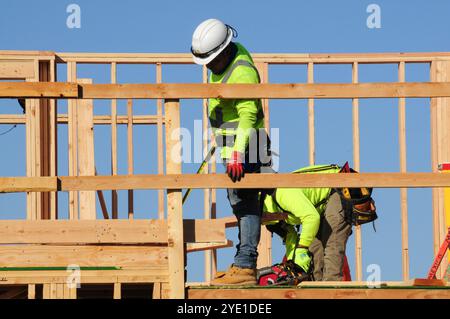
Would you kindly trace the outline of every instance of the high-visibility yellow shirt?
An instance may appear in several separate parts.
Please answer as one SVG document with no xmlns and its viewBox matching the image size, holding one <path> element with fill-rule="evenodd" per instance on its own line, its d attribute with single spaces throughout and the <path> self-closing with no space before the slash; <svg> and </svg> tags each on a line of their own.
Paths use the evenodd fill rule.
<svg viewBox="0 0 450 319">
<path fill-rule="evenodd" d="M 223 146 L 221 152 L 221 158 L 230 158 L 233 151 L 237 151 L 244 153 L 248 145 L 251 129 L 258 129 L 264 127 L 264 116 L 260 99 L 233 99 L 209 98 L 208 110 L 211 126 L 216 137 L 231 136 L 229 139 L 234 140 L 234 145 Z M 218 75 L 211 72 L 209 79 L 209 83 L 225 83 L 236 84 L 240 83 L 251 84 L 255 84 L 260 83 L 259 74 L 248 51 L 240 43 L 235 43 L 237 50 L 236 56 L 223 73 Z"/>
<path fill-rule="evenodd" d="M 298 244 L 307 247 L 311 244 L 318 231 L 320 223 L 320 216 L 324 213 L 326 206 L 326 201 L 329 197 L 331 192 L 331 188 L 277 188 L 275 194 L 275 201 L 272 196 L 266 196 L 264 203 L 263 211 L 268 213 L 275 212 L 280 212 L 280 208 L 285 211 L 289 212 L 286 223 L 291 226 L 289 233 L 291 233 L 286 240 L 286 246 L 287 252 L 292 252 L 297 245 L 297 238 L 294 226 L 298 224 L 302 226 L 301 232 Z M 318 173 L 339 173 L 340 167 L 336 165 L 315 165 L 302 168 L 292 173 L 300 173 L 309 174 Z M 277 222 L 269 222 L 272 224 Z"/>
</svg>

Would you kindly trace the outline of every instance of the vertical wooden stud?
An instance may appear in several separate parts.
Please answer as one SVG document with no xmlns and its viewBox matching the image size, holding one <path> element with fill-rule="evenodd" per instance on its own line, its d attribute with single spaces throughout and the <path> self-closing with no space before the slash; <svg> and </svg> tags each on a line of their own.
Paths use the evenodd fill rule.
<svg viewBox="0 0 450 319">
<path fill-rule="evenodd" d="M 114 282 L 114 287 L 113 298 L 116 299 L 121 299 L 121 283 L 116 282 L 115 284 Z"/>
<path fill-rule="evenodd" d="M 28 284 L 28 299 L 35 299 L 36 297 L 36 285 L 34 284 Z"/>
<path fill-rule="evenodd" d="M 34 144 L 32 147 L 34 148 L 34 176 L 42 176 L 42 162 L 41 151 L 42 143 L 40 126 L 41 128 L 41 115 L 40 100 L 34 98 L 33 103 L 34 112 L 32 112 L 33 130 L 32 132 Z M 35 195 L 35 206 L 34 219 L 41 219 L 42 213 L 42 193 L 38 191 Z M 39 82 L 39 60 L 35 58 L 34 63 L 34 77 L 32 82 Z"/>
<path fill-rule="evenodd" d="M 202 114 L 203 146 L 203 158 L 205 158 L 209 150 L 209 144 L 208 123 L 209 122 L 208 115 L 208 100 L 204 98 L 202 102 L 203 110 Z M 212 278 L 212 254 L 211 250 L 205 250 L 204 254 L 205 260 L 205 265 L 204 263 L 205 271 L 205 282 L 210 282 Z M 204 189 L 204 219 L 211 219 L 211 208 L 210 203 L 211 193 L 211 189 Z M 203 66 L 202 71 L 202 82 L 207 84 L 208 80 L 207 77 L 208 75 L 206 66 Z M 208 162 L 203 169 L 203 173 L 208 174 L 210 165 Z"/>
<path fill-rule="evenodd" d="M 450 162 L 450 153 L 449 149 L 450 145 L 449 120 L 450 113 L 448 109 L 450 105 L 450 98 L 431 98 L 430 113 L 431 111 L 431 148 L 432 168 L 433 172 L 437 172 L 440 163 Z M 446 230 L 444 196 L 444 188 L 433 188 L 433 242 L 434 254 L 436 255 L 441 244 L 445 240 Z M 431 81 L 436 82 L 446 82 L 450 81 L 450 61 L 432 61 L 430 71 Z M 441 265 L 437 273 L 437 277 L 442 279 L 445 275 L 446 269 Z"/>
<path fill-rule="evenodd" d="M 128 153 L 128 174 L 133 175 L 134 168 L 133 161 L 133 118 L 132 103 L 134 102 L 130 98 L 127 102 L 127 113 L 128 119 L 127 123 Z M 134 216 L 134 206 L 133 191 L 131 188 L 128 192 L 128 218 L 133 220 Z M 161 152 L 163 151 L 159 150 Z"/>
<path fill-rule="evenodd" d="M 402 243 L 402 268 L 403 280 L 406 281 L 409 279 L 409 256 L 408 233 L 408 225 L 407 202 L 407 188 L 400 188 L 401 212 Z M 406 155 L 406 107 L 405 98 L 399 98 L 399 142 L 400 172 L 407 172 Z M 405 82 L 405 62 L 400 62 L 398 72 L 398 82 Z"/>
<path fill-rule="evenodd" d="M 153 283 L 153 286 L 152 299 L 161 299 L 161 294 L 162 284 L 160 282 L 157 282 Z"/>
<path fill-rule="evenodd" d="M 359 99 L 355 98 L 352 101 L 352 115 L 353 119 L 352 123 L 353 127 L 353 166 L 356 171 L 360 171 L 360 142 L 359 119 Z M 361 281 L 363 280 L 362 271 L 362 241 L 361 226 L 355 226 L 355 266 L 356 280 Z M 358 83 L 358 63 L 354 62 L 352 66 L 352 83 Z"/>
<path fill-rule="evenodd" d="M 271 233 L 267 230 L 265 226 L 261 226 L 261 232 L 260 241 L 258 247 L 258 252 L 257 267 L 260 268 L 272 265 L 272 237 Z M 268 63 L 261 62 L 256 64 L 260 77 L 260 83 L 268 83 Z M 265 128 L 269 136 L 270 130 L 270 122 L 269 103 L 269 99 L 261 99 L 262 104 L 265 118 Z"/>
<path fill-rule="evenodd" d="M 57 100 L 53 99 L 50 99 L 50 107 L 49 111 L 50 127 L 50 176 L 57 176 L 57 113 Z M 50 192 L 50 219 L 55 221 L 58 217 L 58 205 L 57 207 L 58 193 L 56 192 Z M 50 61 L 50 82 L 56 82 L 56 61 Z"/>
<path fill-rule="evenodd" d="M 184 251 L 183 228 L 182 203 L 182 196 L 181 189 L 167 189 L 167 213 L 168 235 L 168 250 L 169 272 L 169 299 L 175 299 L 184 298 L 185 293 L 184 288 L 185 281 L 184 272 L 185 266 Z M 166 99 L 165 103 L 166 143 L 166 170 L 167 174 L 181 174 L 181 153 L 180 134 L 179 130 L 180 126 L 180 111 L 179 100 L 173 99 Z"/>
<path fill-rule="evenodd" d="M 157 139 L 158 151 L 157 156 L 158 156 L 157 160 L 158 164 L 158 174 L 164 174 L 164 170 L 163 147 L 163 104 L 161 99 L 157 99 Z M 158 190 L 158 219 L 164 219 L 164 190 Z M 161 63 L 156 63 L 156 83 L 162 83 L 162 67 Z"/>
<path fill-rule="evenodd" d="M 48 283 L 44 283 L 43 286 L 43 299 L 51 299 L 50 289 L 50 285 L 52 284 Z"/>
<path fill-rule="evenodd" d="M 112 165 L 111 170 L 112 176 L 117 175 L 118 171 L 117 152 L 117 100 L 112 98 L 111 103 L 111 163 Z M 112 190 L 112 219 L 118 219 L 118 195 L 116 190 Z M 116 62 L 111 62 L 111 83 L 116 85 L 117 81 L 117 67 Z"/>
<path fill-rule="evenodd" d="M 77 172 L 77 125 L 76 127 L 77 119 L 77 100 L 71 98 L 68 102 L 68 145 L 69 157 L 68 155 L 69 163 L 68 165 L 69 169 L 69 176 L 76 176 Z M 78 219 L 78 192 L 74 191 L 69 191 L 69 219 Z M 67 78 L 69 82 L 77 82 L 77 68 L 76 62 L 67 62 Z"/>
<path fill-rule="evenodd" d="M 93 110 L 93 99 L 79 99 L 78 102 L 77 126 L 78 160 L 78 176 L 95 176 L 94 144 L 94 133 Z M 80 219 L 88 219 L 92 220 L 96 219 L 96 191 L 79 191 L 79 213 Z M 92 79 L 78 79 L 77 82 L 84 84 L 92 84 Z"/>
<path fill-rule="evenodd" d="M 315 128 L 314 121 L 315 123 L 314 106 L 314 99 L 308 99 L 308 129 L 309 135 L 308 133 L 309 139 L 309 161 L 310 165 L 314 165 L 315 163 Z M 311 62 L 308 63 L 307 71 L 308 75 L 307 76 L 307 83 L 314 83 L 314 64 Z"/>
</svg>

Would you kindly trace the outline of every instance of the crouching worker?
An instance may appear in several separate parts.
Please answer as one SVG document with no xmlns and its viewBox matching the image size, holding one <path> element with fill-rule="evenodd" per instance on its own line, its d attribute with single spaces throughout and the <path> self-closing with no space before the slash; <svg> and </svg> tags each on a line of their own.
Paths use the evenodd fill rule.
<svg viewBox="0 0 450 319">
<path fill-rule="evenodd" d="M 267 190 L 264 200 L 262 224 L 266 224 L 267 229 L 281 237 L 286 247 L 286 256 L 288 268 L 299 275 L 300 280 L 306 280 L 310 278 L 317 280 L 342 280 L 346 243 L 352 232 L 352 224 L 360 224 L 375 220 L 376 216 L 374 202 L 371 197 L 372 189 L 366 188 L 345 188 L 341 189 L 325 188 L 279 188 L 271 191 Z M 302 168 L 292 173 L 346 173 L 355 172 L 346 164 L 342 167 L 335 165 L 319 165 Z M 271 220 L 271 214 L 278 215 L 284 215 L 282 220 Z M 301 225 L 301 232 L 298 231 Z"/>
</svg>

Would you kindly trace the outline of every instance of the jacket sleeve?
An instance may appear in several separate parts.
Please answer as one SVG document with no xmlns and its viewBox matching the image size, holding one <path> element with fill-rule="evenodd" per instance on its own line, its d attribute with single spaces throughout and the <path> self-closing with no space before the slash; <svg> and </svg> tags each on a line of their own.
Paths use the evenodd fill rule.
<svg viewBox="0 0 450 319">
<path fill-rule="evenodd" d="M 258 105 L 258 100 L 250 99 L 235 99 L 235 105 L 239 118 L 239 122 L 236 134 L 236 138 L 233 151 L 244 153 L 248 144 L 251 131 L 251 129 L 255 127 L 257 121 Z M 245 84 L 258 84 L 258 77 L 254 74 L 255 71 L 245 66 L 240 66 L 235 70 L 236 76 L 233 76 L 229 83 L 238 84 L 240 83 Z"/>
<path fill-rule="evenodd" d="M 291 212 L 293 216 L 289 215 L 287 223 L 295 225 L 302 224 L 302 229 L 298 244 L 307 247 L 309 247 L 316 235 L 318 231 L 320 223 L 320 215 L 314 206 L 299 188 L 281 188 L 276 190 L 276 199 L 280 206 L 285 210 Z"/>
</svg>

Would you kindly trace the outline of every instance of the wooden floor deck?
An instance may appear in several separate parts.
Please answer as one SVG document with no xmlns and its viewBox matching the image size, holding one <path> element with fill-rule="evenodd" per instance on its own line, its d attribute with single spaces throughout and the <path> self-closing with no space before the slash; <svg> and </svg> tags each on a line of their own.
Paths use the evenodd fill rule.
<svg viewBox="0 0 450 319">
<path fill-rule="evenodd" d="M 382 283 L 377 287 L 370 288 L 366 283 L 352 282 L 329 283 L 323 282 L 302 283 L 297 287 L 280 286 L 264 287 L 258 286 L 236 287 L 229 286 L 223 287 L 200 285 L 191 285 L 187 287 L 187 298 L 190 299 L 450 299 L 450 285 L 444 282 L 444 286 L 414 286 L 412 281 L 410 282 L 388 282 Z"/>
</svg>

